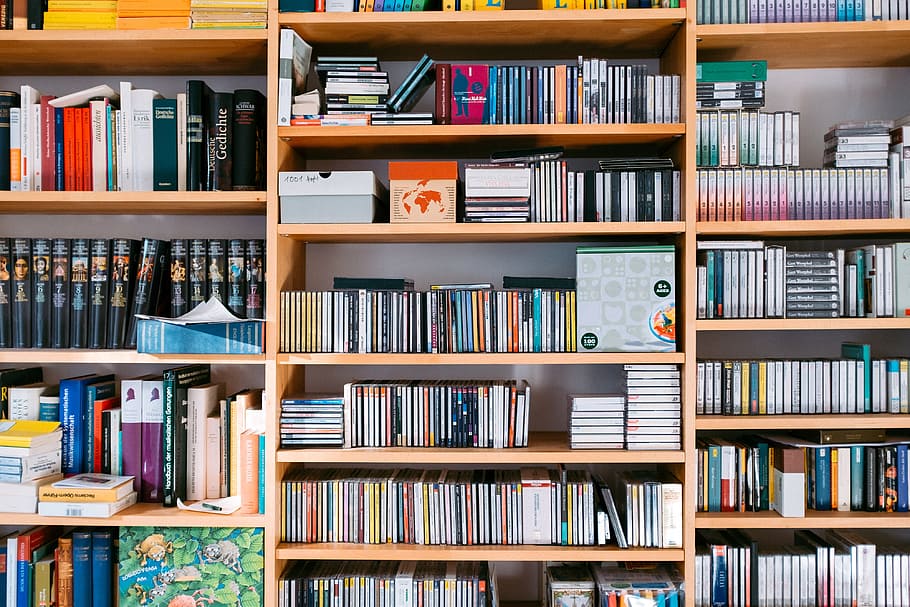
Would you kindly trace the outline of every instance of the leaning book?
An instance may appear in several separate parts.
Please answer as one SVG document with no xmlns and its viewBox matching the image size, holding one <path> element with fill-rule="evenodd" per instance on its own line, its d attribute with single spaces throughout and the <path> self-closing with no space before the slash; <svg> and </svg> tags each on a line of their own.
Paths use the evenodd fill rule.
<svg viewBox="0 0 910 607">
<path fill-rule="evenodd" d="M 204 605 L 208 607 L 242 606 L 247 607 L 262 605 L 263 597 L 264 536 L 262 528 L 231 528 L 209 527 L 180 528 L 172 527 L 121 527 L 119 538 L 119 574 L 118 583 L 120 607 L 137 607 L 148 605 L 149 594 L 154 591 L 158 605 Z"/>
</svg>

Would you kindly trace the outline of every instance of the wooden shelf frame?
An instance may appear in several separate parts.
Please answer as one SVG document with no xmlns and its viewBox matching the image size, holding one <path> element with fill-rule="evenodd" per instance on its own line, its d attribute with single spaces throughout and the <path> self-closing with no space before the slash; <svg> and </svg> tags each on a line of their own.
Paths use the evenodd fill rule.
<svg viewBox="0 0 910 607">
<path fill-rule="evenodd" d="M 280 365 L 454 365 L 587 365 L 610 364 L 682 364 L 686 356 L 681 353 L 467 353 L 445 354 L 314 354 L 279 354 L 276 361 Z"/>
<path fill-rule="evenodd" d="M 857 330 L 905 330 L 910 329 L 910 317 L 884 317 L 880 318 L 841 318 L 819 319 L 782 319 L 778 318 L 758 319 L 704 319 L 696 321 L 696 330 L 700 332 L 751 331 L 834 331 Z"/>
<path fill-rule="evenodd" d="M 901 429 L 910 428 L 910 414 L 823 414 L 815 415 L 807 414 L 805 415 L 744 415 L 740 416 L 704 415 L 696 417 L 695 428 L 699 431 L 713 431 L 730 430 L 747 431 L 807 429 L 848 429 L 871 428 Z"/>
<path fill-rule="evenodd" d="M 213 216 L 234 215 L 264 215 L 266 211 L 266 192 L 0 192 L 0 214 L 117 215 L 209 215 Z"/>
<path fill-rule="evenodd" d="M 110 517 L 87 517 L 41 516 L 37 514 L 1 513 L 5 525 L 50 525 L 73 526 L 151 526 L 196 527 L 266 527 L 267 521 L 266 516 L 255 514 L 249 515 L 236 513 L 229 515 L 213 514 L 182 510 L 151 503 L 138 503 Z"/>
<path fill-rule="evenodd" d="M 179 354 L 139 354 L 134 350 L 84 349 L 0 349 L 0 363 L 11 364 L 19 363 L 28 364 L 160 364 L 165 365 L 188 364 L 239 365 L 265 365 L 266 355 L 239 355 Z"/>
<path fill-rule="evenodd" d="M 695 516 L 695 526 L 699 529 L 815 529 L 838 528 L 873 529 L 910 529 L 910 513 L 858 512 L 830 512 L 812 511 L 807 509 L 806 516 L 799 518 L 782 517 L 776 512 L 740 513 L 712 513 L 698 512 Z"/>
<path fill-rule="evenodd" d="M 897 219 L 818 220 L 714 222 L 698 222 L 696 228 L 698 236 L 729 236 L 785 238 L 806 237 L 857 236 L 891 234 L 904 235 L 910 232 L 910 219 Z"/>
</svg>

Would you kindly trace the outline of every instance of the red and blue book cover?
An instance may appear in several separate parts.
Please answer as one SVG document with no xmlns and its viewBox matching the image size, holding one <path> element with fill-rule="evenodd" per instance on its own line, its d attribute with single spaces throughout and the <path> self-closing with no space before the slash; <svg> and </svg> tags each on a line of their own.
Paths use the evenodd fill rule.
<svg viewBox="0 0 910 607">
<path fill-rule="evenodd" d="M 451 124 L 488 124 L 489 84 L 489 67 L 484 64 L 451 64 Z"/>
</svg>

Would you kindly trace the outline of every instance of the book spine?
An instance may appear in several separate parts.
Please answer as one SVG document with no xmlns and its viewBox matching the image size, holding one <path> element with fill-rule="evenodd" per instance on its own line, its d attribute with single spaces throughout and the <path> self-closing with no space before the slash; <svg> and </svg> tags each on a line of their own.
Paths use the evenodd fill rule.
<svg viewBox="0 0 910 607">
<path fill-rule="evenodd" d="M 239 463 L 241 476 L 239 491 L 241 501 L 240 512 L 247 513 L 257 513 L 259 509 L 259 435 L 248 431 L 241 434 L 239 442 L 240 459 Z"/>
<path fill-rule="evenodd" d="M 163 497 L 162 493 L 163 421 L 163 383 L 161 379 L 142 380 L 141 427 L 141 488 L 140 497 L 143 502 L 161 502 Z"/>
<path fill-rule="evenodd" d="M 71 243 L 70 272 L 70 348 L 88 348 L 89 303 L 90 299 L 89 278 L 90 257 L 91 248 L 89 239 L 81 238 L 74 238 Z"/>
<path fill-rule="evenodd" d="M 233 132 L 233 112 L 234 106 L 233 93 L 213 92 L 209 98 L 208 112 L 206 116 L 206 138 L 207 168 L 206 191 L 227 191 L 232 190 Z"/>
<path fill-rule="evenodd" d="M 15 238 L 12 242 L 13 275 L 12 280 L 12 343 L 14 348 L 31 348 L 32 330 L 32 310 L 31 301 L 32 297 L 31 276 L 31 241 L 27 238 Z"/>
<path fill-rule="evenodd" d="M 72 603 L 73 607 L 92 607 L 92 588 L 93 584 L 92 569 L 92 533 L 88 531 L 81 531 L 77 530 L 72 533 L 72 560 L 73 566 Z"/>
<path fill-rule="evenodd" d="M 265 258 L 264 257 L 265 247 L 264 239 L 251 239 L 246 241 L 245 256 L 245 272 L 246 300 L 245 304 L 246 318 L 253 319 L 264 319 L 264 312 L 265 286 L 264 279 Z"/>
<path fill-rule="evenodd" d="M 246 278 L 245 255 L 245 241 L 241 239 L 229 239 L 227 243 L 227 290 L 226 299 L 227 307 L 236 315 L 241 318 L 246 317 Z"/>
<path fill-rule="evenodd" d="M 11 289 L 12 285 L 10 268 L 11 252 L 10 242 L 9 238 L 0 237 L 0 348 L 9 348 L 13 346 L 12 333 L 12 293 Z"/>
<path fill-rule="evenodd" d="M 177 99 L 154 99 L 152 102 L 153 180 L 152 184 L 155 191 L 178 191 L 177 141 Z"/>
<path fill-rule="evenodd" d="M 226 241 L 223 239 L 208 239 L 207 244 L 206 277 L 207 279 L 206 288 L 208 299 L 216 299 L 223 304 L 227 304 L 226 281 L 227 258 L 226 249 Z"/>
<path fill-rule="evenodd" d="M 92 123 L 91 110 L 89 107 L 79 108 L 79 124 L 81 127 L 81 146 L 79 150 L 81 153 L 80 176 L 82 185 L 79 189 L 82 191 L 93 191 L 92 158 Z"/>
<path fill-rule="evenodd" d="M 55 554 L 57 565 L 56 582 L 56 605 L 59 607 L 73 607 L 73 539 L 71 535 L 67 535 L 58 539 L 58 544 Z"/>
<path fill-rule="evenodd" d="M 210 323 L 202 325 L 186 326 L 161 322 L 157 320 L 140 320 L 137 338 L 137 349 L 138 353 L 159 354 L 189 354 L 193 353 L 204 354 L 262 354 L 262 323 L 258 321 L 221 323 Z"/>
<path fill-rule="evenodd" d="M 250 191 L 263 189 L 264 181 L 265 135 L 264 131 L 265 115 L 265 97 L 258 91 L 250 89 L 239 89 L 234 92 L 233 122 L 232 127 L 233 136 L 232 189 L 237 190 L 245 190 Z"/>
<path fill-rule="evenodd" d="M 8 191 L 12 190 L 11 179 L 12 168 L 11 153 L 12 146 L 18 147 L 18 142 L 14 144 L 12 140 L 11 121 L 11 111 L 14 106 L 18 106 L 19 102 L 19 95 L 13 91 L 0 91 L 0 191 Z"/>
<path fill-rule="evenodd" d="M 125 341 L 125 347 L 132 348 L 136 347 L 137 321 L 136 314 L 157 314 L 159 310 L 164 277 L 168 269 L 168 241 L 149 238 L 145 238 L 142 242 L 135 269 L 130 275 L 135 277 L 135 287 L 132 291 L 130 313 L 127 322 Z"/>
<path fill-rule="evenodd" d="M 40 112 L 41 162 L 41 190 L 46 191 L 54 191 L 56 187 L 56 144 L 55 140 L 56 132 L 56 110 L 48 104 L 55 97 L 52 95 L 41 95 L 40 100 Z"/>
<path fill-rule="evenodd" d="M 187 239 L 175 239 L 170 242 L 169 270 L 170 274 L 170 316 L 174 318 L 182 315 L 189 310 L 189 294 L 188 281 L 190 275 L 187 268 L 189 267 L 188 244 Z"/>
<path fill-rule="evenodd" d="M 89 141 L 91 168 L 91 191 L 108 191 L 108 148 L 109 128 L 108 109 L 110 105 L 110 99 L 93 99 L 89 101 L 90 121 L 90 143 Z"/>
<path fill-rule="evenodd" d="M 205 365 L 191 365 L 186 367 L 166 370 L 163 377 L 163 427 L 164 433 L 162 443 L 162 491 L 163 503 L 165 507 L 177 506 L 176 499 L 186 499 L 187 477 L 187 389 L 191 386 L 210 382 L 210 368 Z"/>
<path fill-rule="evenodd" d="M 122 437 L 121 457 L 122 463 L 122 474 L 133 476 L 133 487 L 136 492 L 141 491 L 142 453 L 142 379 L 124 379 L 121 383 L 121 415 Z"/>
<path fill-rule="evenodd" d="M 50 348 L 51 307 L 49 265 L 51 256 L 51 240 L 46 238 L 34 238 L 31 242 L 31 277 L 32 287 L 31 300 L 32 308 L 31 312 L 32 330 L 31 341 L 32 347 L 41 348 Z"/>
<path fill-rule="evenodd" d="M 111 240 L 110 245 L 111 256 L 107 337 L 107 347 L 111 349 L 119 349 L 125 347 L 127 314 L 130 309 L 133 281 L 131 280 L 134 275 L 137 262 L 136 257 L 137 242 L 130 239 L 116 238 Z"/>
<path fill-rule="evenodd" d="M 54 158 L 55 191 L 66 191 L 65 156 L 65 108 L 54 108 L 55 141 Z"/>
<path fill-rule="evenodd" d="M 107 347 L 107 321 L 110 302 L 110 241 L 106 239 L 91 239 L 91 261 L 89 307 L 89 332 L 88 347 L 95 349 Z"/>
<path fill-rule="evenodd" d="M 111 530 L 97 530 L 91 532 L 91 576 L 92 581 L 91 588 L 91 603 L 93 607 L 111 607 L 113 599 L 112 595 L 113 579 L 113 539 Z"/>
<path fill-rule="evenodd" d="M 70 240 L 66 238 L 54 238 L 51 244 L 52 265 L 51 284 L 51 348 L 68 348 L 70 341 L 70 265 L 71 253 Z"/>
<path fill-rule="evenodd" d="M 189 80 L 186 85 L 187 105 L 187 157 L 186 161 L 187 167 L 186 181 L 188 191 L 199 191 L 205 189 L 206 163 L 206 153 L 204 119 L 205 110 L 208 104 L 208 97 L 212 92 L 202 80 Z"/>
<path fill-rule="evenodd" d="M 207 257 L 208 249 L 206 239 L 191 239 L 189 242 L 189 260 L 188 291 L 189 295 L 188 308 L 190 311 L 207 300 Z"/>
<path fill-rule="evenodd" d="M 221 466 L 222 462 L 221 445 L 221 418 L 217 414 L 207 417 L 206 422 L 205 469 L 205 499 L 213 499 L 223 497 L 221 493 Z"/>
<path fill-rule="evenodd" d="M 64 187 L 65 191 L 76 191 L 76 165 L 75 160 L 76 138 L 76 108 L 68 107 L 64 109 L 63 125 L 64 123 Z"/>
<path fill-rule="evenodd" d="M 131 92 L 132 113 L 131 124 L 132 165 L 133 191 L 152 191 L 154 187 L 154 146 L 153 123 L 153 101 L 160 96 L 157 92 L 149 89 L 138 89 Z"/>
<path fill-rule="evenodd" d="M 9 133 L 10 147 L 9 151 L 10 179 L 10 191 L 22 191 L 21 165 L 21 158 L 22 150 L 21 146 L 22 138 L 21 115 L 21 110 L 17 102 L 9 111 Z"/>
<path fill-rule="evenodd" d="M 436 114 L 435 116 L 437 124 L 451 124 L 450 112 L 451 84 L 450 80 L 451 76 L 450 68 L 450 64 L 442 63 L 435 64 L 436 76 Z"/>
</svg>

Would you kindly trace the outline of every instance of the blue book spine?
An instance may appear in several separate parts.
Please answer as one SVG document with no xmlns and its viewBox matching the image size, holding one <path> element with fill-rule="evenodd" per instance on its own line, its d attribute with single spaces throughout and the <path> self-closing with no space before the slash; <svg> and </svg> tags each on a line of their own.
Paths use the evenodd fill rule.
<svg viewBox="0 0 910 607">
<path fill-rule="evenodd" d="M 92 533 L 87 531 L 74 531 L 73 536 L 73 607 L 93 607 L 93 594 L 92 587 L 93 583 L 92 570 Z"/>
<path fill-rule="evenodd" d="M 413 3 L 412 0 L 404 0 L 403 6 L 402 9 L 403 12 L 410 12 L 414 9 L 412 7 Z"/>
<path fill-rule="evenodd" d="M 851 511 L 861 511 L 864 509 L 865 465 L 865 450 L 863 446 L 851 446 L 851 460 L 850 464 L 851 484 L 851 492 L 850 503 Z"/>
<path fill-rule="evenodd" d="M 541 302 L 541 289 L 535 288 L 533 291 L 533 352 L 542 352 L 541 335 L 541 323 L 542 319 Z"/>
<path fill-rule="evenodd" d="M 375 0 L 373 7 L 373 12 L 382 12 L 386 10 L 391 10 L 391 6 L 387 7 L 385 0 Z"/>
<path fill-rule="evenodd" d="M 826 511 L 831 510 L 831 466 L 830 449 L 827 447 L 819 447 L 814 449 L 815 453 L 815 509 L 821 511 Z"/>
<path fill-rule="evenodd" d="M 105 530 L 92 531 L 91 538 L 91 547 L 92 603 L 93 607 L 112 607 L 112 591 L 113 579 L 112 556 L 113 544 L 111 531 Z M 74 553 L 74 563 L 76 558 Z"/>
<path fill-rule="evenodd" d="M 141 353 L 164 354 L 192 353 L 207 354 L 262 354 L 262 323 L 255 321 L 247 321 L 227 323 L 207 323 L 191 325 L 177 325 L 144 319 L 139 321 L 137 332 L 137 351 Z"/>
<path fill-rule="evenodd" d="M 905 512 L 910 511 L 910 483 L 908 483 L 908 476 L 910 476 L 908 472 L 908 444 L 897 445 L 896 451 L 897 457 L 897 496 L 896 511 L 901 512 Z"/>
<path fill-rule="evenodd" d="M 865 20 L 865 10 L 864 0 L 846 0 L 847 8 L 846 12 L 848 21 L 861 21 Z"/>
<path fill-rule="evenodd" d="M 4 567 L 0 567 L 0 587 L 3 591 L 0 594 L 0 607 L 7 607 L 6 593 L 7 577 L 5 562 L 7 562 L 7 544 L 5 540 L 0 543 L 0 563 L 4 563 Z"/>
<path fill-rule="evenodd" d="M 403 12 L 404 8 L 404 0 L 394 0 L 394 6 L 393 10 L 396 12 Z"/>
<path fill-rule="evenodd" d="M 847 19 L 846 4 L 846 0 L 837 0 L 837 21 L 846 21 Z"/>
<path fill-rule="evenodd" d="M 728 582 L 727 578 L 726 547 L 717 545 L 711 545 L 712 559 L 711 566 L 712 576 L 711 607 L 727 607 L 727 592 Z"/>
<path fill-rule="evenodd" d="M 83 379 L 76 378 L 61 380 L 59 389 L 60 399 L 60 420 L 62 428 L 62 470 L 64 474 L 74 474 L 82 472 L 84 462 L 85 424 L 83 408 L 83 392 L 84 388 Z"/>
<path fill-rule="evenodd" d="M 265 455 L 266 449 L 265 434 L 259 434 L 258 468 L 258 514 L 265 514 L 265 501 L 266 489 L 265 485 L 266 467 L 266 460 Z"/>
<path fill-rule="evenodd" d="M 54 142 L 55 148 L 54 152 L 55 156 L 55 190 L 60 191 L 65 191 L 64 150 L 64 108 L 55 108 L 54 116 L 55 122 L 55 138 Z"/>
<path fill-rule="evenodd" d="M 708 445 L 708 512 L 721 512 L 721 450 L 719 446 L 715 445 Z"/>
</svg>

